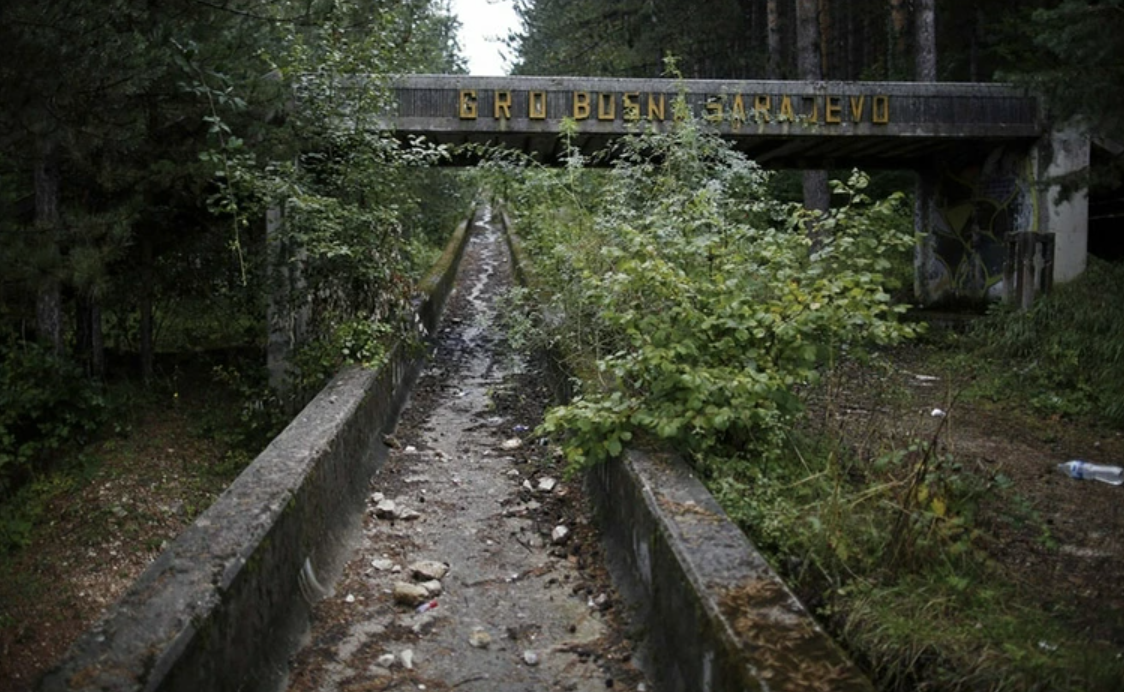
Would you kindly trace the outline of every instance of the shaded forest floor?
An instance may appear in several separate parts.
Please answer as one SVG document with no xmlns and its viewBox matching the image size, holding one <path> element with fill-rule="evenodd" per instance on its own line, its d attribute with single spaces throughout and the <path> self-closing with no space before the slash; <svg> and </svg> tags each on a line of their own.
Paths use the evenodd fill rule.
<svg viewBox="0 0 1124 692">
<path fill-rule="evenodd" d="M 0 690 L 7 692 L 30 690 L 39 676 L 64 654 L 69 645 L 113 603 L 169 542 L 220 494 L 244 466 L 245 455 L 231 452 L 221 433 L 224 422 L 238 419 L 238 403 L 225 386 L 215 381 L 206 367 L 194 372 L 181 371 L 150 391 L 137 390 L 114 422 L 118 434 L 83 449 L 83 469 L 47 480 L 38 489 L 39 516 L 29 544 L 13 554 L 0 557 Z"/>
</svg>

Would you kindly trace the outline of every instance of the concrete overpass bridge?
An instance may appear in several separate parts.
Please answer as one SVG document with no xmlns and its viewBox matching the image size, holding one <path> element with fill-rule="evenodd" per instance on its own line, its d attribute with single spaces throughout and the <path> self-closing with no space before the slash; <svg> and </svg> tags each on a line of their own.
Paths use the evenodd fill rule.
<svg viewBox="0 0 1124 692">
<path fill-rule="evenodd" d="M 1024 304 L 1053 281 L 1066 281 L 1083 272 L 1086 262 L 1088 205 L 1084 192 L 1060 200 L 1056 177 L 1082 172 L 1089 164 L 1089 141 L 1077 132 L 1053 128 L 1038 98 L 1022 89 L 1000 84 L 617 79 L 577 77 L 488 77 L 419 75 L 398 77 L 391 85 L 396 104 L 391 123 L 401 137 L 420 135 L 433 142 L 452 145 L 489 144 L 520 150 L 549 165 L 559 162 L 567 152 L 559 135 L 567 118 L 577 127 L 571 143 L 589 157 L 617 139 L 645 127 L 666 128 L 674 123 L 673 100 L 682 92 L 690 109 L 747 156 L 765 167 L 913 169 L 918 175 L 915 227 L 921 236 L 916 259 L 918 296 L 922 302 L 1003 297 Z M 454 164 L 471 165 L 474 156 L 462 147 L 454 157 Z"/>
</svg>

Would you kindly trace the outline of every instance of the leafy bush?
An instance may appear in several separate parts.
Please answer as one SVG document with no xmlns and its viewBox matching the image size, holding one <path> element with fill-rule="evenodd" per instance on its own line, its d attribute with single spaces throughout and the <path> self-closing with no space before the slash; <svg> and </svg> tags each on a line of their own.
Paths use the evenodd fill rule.
<svg viewBox="0 0 1124 692">
<path fill-rule="evenodd" d="M 817 377 L 817 369 L 841 350 L 894 342 L 912 332 L 894 319 L 904 308 L 893 304 L 887 291 L 892 254 L 913 243 L 897 194 L 877 202 L 862 194 L 869 179 L 858 172 L 835 188 L 849 203 L 818 219 L 797 206 L 769 201 L 766 190 L 768 175 L 683 113 L 680 122 L 669 131 L 629 137 L 598 198 L 587 189 L 574 190 L 573 174 L 554 175 L 545 195 L 538 181 L 526 184 L 515 205 L 523 204 L 520 229 L 526 235 L 537 274 L 549 287 L 547 314 L 556 316 L 552 327 L 573 358 L 576 371 L 593 379 L 573 401 L 550 412 L 542 428 L 547 432 L 566 431 L 566 457 L 577 467 L 617 455 L 634 435 L 644 434 L 668 440 L 696 455 L 716 447 L 738 449 L 748 456 L 770 458 L 780 449 L 786 425 L 801 408 L 793 388 Z M 545 211 L 582 198 L 598 200 L 551 213 Z M 806 224 L 815 224 L 820 241 L 813 246 Z"/>
<path fill-rule="evenodd" d="M 33 343 L 0 346 L 0 502 L 6 499 L 21 485 L 58 461 L 63 453 L 89 440 L 108 419 L 108 408 L 104 394 L 99 386 L 89 380 L 77 364 L 55 356 L 45 349 Z"/>
</svg>

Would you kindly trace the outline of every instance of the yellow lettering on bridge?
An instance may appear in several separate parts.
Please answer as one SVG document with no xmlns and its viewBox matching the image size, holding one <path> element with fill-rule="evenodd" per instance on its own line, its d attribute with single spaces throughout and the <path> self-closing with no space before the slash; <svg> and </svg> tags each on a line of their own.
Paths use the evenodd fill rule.
<svg viewBox="0 0 1124 692">
<path fill-rule="evenodd" d="M 772 94 L 735 94 L 706 95 L 701 115 L 706 121 L 718 124 L 728 122 L 732 129 L 739 130 L 749 118 L 761 125 L 802 121 L 812 124 L 843 125 L 847 110 L 852 123 L 868 122 L 879 126 L 890 123 L 890 96 L 886 94 L 872 95 L 868 103 L 867 94 L 780 94 L 775 100 Z M 667 119 L 667 93 L 633 91 L 623 92 L 597 92 L 576 90 L 572 92 L 571 116 L 578 121 L 594 118 L 601 122 L 636 122 L 645 117 L 651 122 L 661 122 Z M 531 120 L 547 120 L 549 91 L 544 90 L 526 91 L 527 100 L 526 117 Z M 476 89 L 461 89 L 458 95 L 458 117 L 463 120 L 476 120 L 479 116 L 479 101 Z M 511 119 L 516 96 L 512 90 L 498 89 L 493 91 L 493 116 L 496 120 Z M 642 109 L 642 102 L 646 96 L 646 109 Z M 747 113 L 747 103 L 752 103 L 751 111 Z M 796 100 L 801 112 L 798 116 Z"/>
<path fill-rule="evenodd" d="M 462 119 L 476 119 L 477 115 L 477 103 L 475 90 L 461 90 L 459 96 L 459 117 Z"/>
</svg>

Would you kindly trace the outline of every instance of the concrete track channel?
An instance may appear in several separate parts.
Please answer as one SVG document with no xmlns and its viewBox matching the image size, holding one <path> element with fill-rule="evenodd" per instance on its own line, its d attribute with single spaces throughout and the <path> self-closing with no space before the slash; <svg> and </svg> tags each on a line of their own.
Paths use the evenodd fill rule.
<svg viewBox="0 0 1124 692">
<path fill-rule="evenodd" d="M 440 331 L 435 354 L 422 375 L 393 436 L 388 437 L 389 459 L 372 480 L 367 512 L 350 561 L 315 605 L 308 643 L 293 657 L 288 689 L 295 692 L 423 689 L 489 692 L 655 690 L 635 666 L 627 609 L 620 606 L 603 569 L 601 549 L 578 483 L 564 482 L 549 449 L 531 434 L 547 398 L 531 367 L 507 350 L 496 320 L 512 278 L 511 262 L 502 234 L 486 209 L 477 218 Z"/>
</svg>

